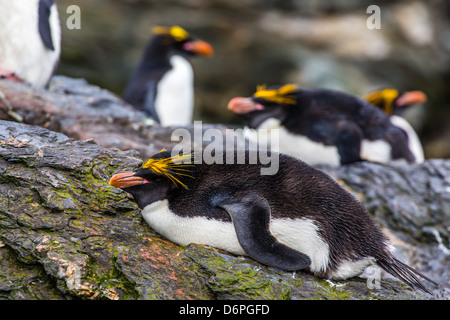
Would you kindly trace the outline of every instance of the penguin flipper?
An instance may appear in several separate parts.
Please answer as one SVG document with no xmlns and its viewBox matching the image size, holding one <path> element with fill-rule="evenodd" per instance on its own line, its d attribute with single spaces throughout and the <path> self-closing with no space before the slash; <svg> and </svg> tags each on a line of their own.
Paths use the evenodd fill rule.
<svg viewBox="0 0 450 320">
<path fill-rule="evenodd" d="M 250 194 L 241 199 L 234 199 L 225 201 L 219 205 L 229 213 L 233 222 L 239 243 L 247 254 L 252 258 L 266 265 L 289 271 L 301 270 L 307 267 L 312 263 L 308 256 L 289 247 L 277 241 L 269 231 L 270 213 L 270 208 L 268 202 L 263 198 L 255 194 Z"/>
<path fill-rule="evenodd" d="M 50 19 L 51 7 L 54 3 L 54 0 L 40 0 L 38 7 L 38 29 L 42 40 L 45 46 L 49 49 L 53 51 L 55 50 L 52 37 L 50 23 Z"/>
</svg>

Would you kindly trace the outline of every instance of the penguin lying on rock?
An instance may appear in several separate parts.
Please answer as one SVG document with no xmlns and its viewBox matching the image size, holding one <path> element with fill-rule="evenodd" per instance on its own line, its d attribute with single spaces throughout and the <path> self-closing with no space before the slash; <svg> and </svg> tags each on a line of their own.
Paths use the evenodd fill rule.
<svg viewBox="0 0 450 320">
<path fill-rule="evenodd" d="M 246 150 L 245 161 L 237 162 L 239 151 L 234 152 L 234 162 L 246 164 L 204 164 L 198 153 L 182 154 L 171 157 L 171 152 L 163 151 L 151 157 L 138 171 L 116 174 L 110 180 L 110 185 L 124 190 L 133 196 L 145 220 L 154 230 L 170 240 L 182 246 L 192 243 L 209 245 L 239 255 L 246 255 L 263 264 L 289 271 L 306 269 L 318 276 L 333 279 L 345 279 L 361 274 L 367 266 L 375 264 L 412 287 L 431 292 L 421 281 L 418 276 L 435 283 L 395 258 L 393 254 L 393 247 L 360 203 L 326 174 L 291 156 L 279 154 L 279 169 L 274 175 L 260 175 L 261 162 L 250 164 L 250 151 Z"/>
<path fill-rule="evenodd" d="M 407 133 L 392 123 L 388 115 L 378 108 L 355 96 L 334 90 L 324 89 L 312 89 L 300 88 L 295 85 L 288 85 L 270 87 L 260 86 L 252 97 L 245 98 L 239 97 L 233 98 L 228 105 L 228 109 L 243 116 L 248 127 L 252 129 L 267 129 L 269 133 L 274 129 L 278 129 L 279 139 L 279 151 L 296 157 L 312 165 L 321 164 L 336 166 L 364 160 L 382 163 L 403 159 L 409 162 L 417 161 L 409 146 Z M 247 138 L 252 139 L 251 133 Z"/>
<path fill-rule="evenodd" d="M 425 94 L 421 91 L 409 91 L 400 93 L 398 90 L 390 88 L 385 89 L 372 92 L 364 96 L 363 99 L 376 106 L 382 109 L 385 113 L 389 115 L 392 123 L 406 132 L 408 136 L 409 144 L 410 149 L 414 155 L 417 163 L 420 163 L 424 161 L 424 154 L 422 145 L 415 131 L 405 118 L 401 117 L 401 114 L 412 106 L 426 102 L 427 98 Z"/>
<path fill-rule="evenodd" d="M 59 60 L 61 45 L 61 33 L 59 19 L 56 5 L 53 0 L 22 0 L 18 1 L 4 0 L 0 0 L 0 79 L 4 78 L 19 82 L 27 82 L 37 87 L 42 87 L 46 86 L 56 67 Z"/>
<path fill-rule="evenodd" d="M 178 26 L 167 27 L 157 26 L 152 30 L 155 35 L 148 44 L 138 65 L 133 72 L 125 89 L 123 99 L 144 112 L 157 122 L 164 126 L 191 124 L 192 120 L 194 96 L 193 79 L 193 70 L 187 59 L 191 56 L 213 56 L 213 49 L 211 45 L 203 41 L 195 39 L 185 30 Z"/>
</svg>

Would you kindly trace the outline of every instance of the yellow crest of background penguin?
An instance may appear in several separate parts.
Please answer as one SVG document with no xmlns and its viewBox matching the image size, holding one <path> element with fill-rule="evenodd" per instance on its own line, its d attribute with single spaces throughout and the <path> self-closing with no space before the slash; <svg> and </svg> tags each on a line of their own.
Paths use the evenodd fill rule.
<svg viewBox="0 0 450 320">
<path fill-rule="evenodd" d="M 394 160 L 405 160 L 409 162 L 421 162 L 415 156 L 410 147 L 407 133 L 401 128 L 393 124 L 388 115 L 378 108 L 355 96 L 343 92 L 326 89 L 313 89 L 301 88 L 291 84 L 283 86 L 259 87 L 252 97 L 238 97 L 231 99 L 228 105 L 228 109 L 242 116 L 247 127 L 251 129 L 265 129 L 270 133 L 274 128 L 279 136 L 279 150 L 274 150 L 296 157 L 312 165 L 322 164 L 334 166 L 360 161 L 368 161 L 384 163 Z M 254 130 L 247 130 L 247 138 L 252 141 Z"/>
<path fill-rule="evenodd" d="M 289 271 L 306 269 L 318 276 L 333 279 L 344 279 L 358 275 L 369 265 L 376 264 L 412 287 L 431 292 L 416 276 L 423 276 L 393 257 L 391 244 L 378 228 L 362 205 L 350 194 L 342 188 L 329 176 L 299 160 L 279 153 L 279 171 L 273 175 L 260 175 L 261 163 L 249 164 L 250 151 L 245 151 L 246 164 L 216 164 L 208 165 L 198 160 L 199 155 L 195 153 L 188 155 L 193 159 L 180 166 L 187 171 L 172 172 L 186 187 L 181 187 L 163 172 L 158 172 L 161 167 L 170 170 L 170 165 L 162 164 L 142 167 L 135 172 L 120 173 L 111 178 L 110 185 L 120 188 L 132 195 L 142 212 L 144 219 L 154 230 L 170 240 L 182 246 L 192 243 L 209 245 L 239 255 L 247 255 L 263 264 Z M 171 156 L 171 151 L 163 151 L 150 158 L 151 163 L 166 162 Z M 235 163 L 240 153 L 235 151 Z"/>
<path fill-rule="evenodd" d="M 144 51 L 141 60 L 131 75 L 123 95 L 124 99 L 163 126 L 191 124 L 192 120 L 194 97 L 194 73 L 188 59 L 193 56 L 212 56 L 214 51 L 211 45 L 204 41 L 196 39 L 187 31 L 179 26 L 154 26 L 153 31 L 153 36 Z"/>
</svg>

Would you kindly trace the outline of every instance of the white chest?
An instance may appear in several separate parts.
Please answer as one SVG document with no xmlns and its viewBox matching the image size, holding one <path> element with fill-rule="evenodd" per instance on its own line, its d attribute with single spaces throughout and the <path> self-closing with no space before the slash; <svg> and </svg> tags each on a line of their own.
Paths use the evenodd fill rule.
<svg viewBox="0 0 450 320">
<path fill-rule="evenodd" d="M 172 67 L 162 78 L 158 84 L 155 102 L 155 107 L 162 126 L 179 125 L 186 125 L 191 124 L 192 120 L 194 96 L 193 87 L 193 81 L 194 79 L 192 66 L 186 59 L 180 56 L 174 55 L 170 60 Z"/>
<path fill-rule="evenodd" d="M 40 36 L 38 29 L 38 1 L 34 0 L 22 0 L 18 1 L 4 0 L 0 0 L 0 68 L 13 72 L 26 81 L 36 86 L 44 86 L 50 77 L 59 58 L 60 52 L 60 42 L 61 34 L 58 13 L 55 5 L 51 7 L 50 21 L 53 43 L 56 50 L 53 51 L 46 48 Z"/>
</svg>

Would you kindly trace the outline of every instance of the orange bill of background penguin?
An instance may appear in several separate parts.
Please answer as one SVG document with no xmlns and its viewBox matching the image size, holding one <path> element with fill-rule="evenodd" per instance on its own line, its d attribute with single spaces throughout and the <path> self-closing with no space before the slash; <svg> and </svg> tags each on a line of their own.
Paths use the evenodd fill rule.
<svg viewBox="0 0 450 320">
<path fill-rule="evenodd" d="M 239 255 L 246 255 L 263 264 L 290 271 L 307 269 L 317 276 L 332 279 L 345 279 L 361 274 L 367 266 L 376 264 L 389 273 L 399 278 L 412 287 L 431 293 L 418 276 L 433 282 L 394 257 L 393 247 L 384 234 L 380 231 L 363 206 L 349 193 L 342 188 L 329 176 L 299 160 L 279 153 L 279 169 L 274 175 L 261 175 L 261 163 L 249 164 L 250 151 L 245 151 L 245 164 L 205 164 L 197 153 L 172 156 L 170 151 L 163 151 L 149 158 L 138 171 L 115 174 L 110 180 L 110 185 L 122 189 L 131 194 L 139 207 L 146 222 L 157 232 L 168 239 L 182 246 L 192 243 L 209 245 Z M 239 153 L 235 150 L 234 157 L 236 163 Z"/>
</svg>

